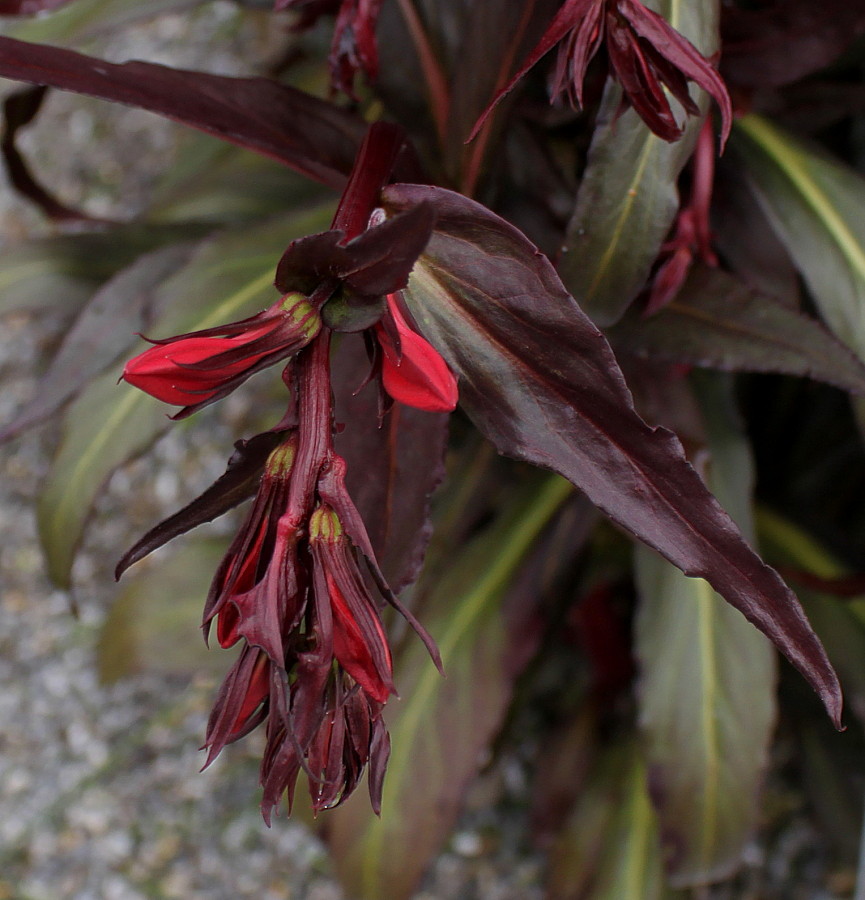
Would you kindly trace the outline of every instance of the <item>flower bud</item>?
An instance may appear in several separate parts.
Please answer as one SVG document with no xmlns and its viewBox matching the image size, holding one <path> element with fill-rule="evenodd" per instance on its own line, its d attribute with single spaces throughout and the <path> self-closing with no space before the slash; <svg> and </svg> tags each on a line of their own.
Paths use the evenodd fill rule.
<svg viewBox="0 0 865 900">
<path fill-rule="evenodd" d="M 243 321 L 151 342 L 155 345 L 127 362 L 122 376 L 124 380 L 163 402 L 186 407 L 187 414 L 227 394 L 255 372 L 294 354 L 307 345 L 321 330 L 321 317 L 303 294 L 289 293 L 266 311 Z"/>
</svg>

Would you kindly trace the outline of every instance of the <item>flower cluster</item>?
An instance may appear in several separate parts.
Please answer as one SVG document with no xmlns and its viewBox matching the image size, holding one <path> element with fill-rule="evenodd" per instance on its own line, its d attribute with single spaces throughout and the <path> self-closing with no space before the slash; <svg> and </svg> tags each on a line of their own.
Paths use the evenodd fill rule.
<svg viewBox="0 0 865 900">
<path fill-rule="evenodd" d="M 432 230 L 432 221 L 425 207 L 389 222 L 371 212 L 403 137 L 390 126 L 372 126 L 330 231 L 293 242 L 278 263 L 276 280 L 283 297 L 263 313 L 234 323 L 158 341 L 126 365 L 124 379 L 165 402 L 181 406 L 179 418 L 223 397 L 258 370 L 288 360 L 282 375 L 291 397 L 288 410 L 275 429 L 237 447 L 242 460 L 197 501 L 155 529 L 123 558 L 119 571 L 171 537 L 236 505 L 246 494 L 238 490 L 237 470 L 259 477 L 254 499 L 245 521 L 214 576 L 204 610 L 205 637 L 213 629 L 222 648 L 241 644 L 239 655 L 219 690 L 206 733 L 207 766 L 224 747 L 266 721 L 266 747 L 261 766 L 262 812 L 267 823 L 285 795 L 290 812 L 298 775 L 305 771 L 315 811 L 338 805 L 353 791 L 367 765 L 372 806 L 378 812 L 390 744 L 381 709 L 394 691 L 392 658 L 379 610 L 389 603 L 411 623 L 440 667 L 434 643 L 391 591 L 379 566 L 363 520 L 345 488 L 346 463 L 334 450 L 330 355 L 332 329 L 366 332 L 380 389 L 394 400 L 432 411 L 451 411 L 457 403 L 457 381 L 438 352 L 409 324 L 398 297 Z"/>
<path fill-rule="evenodd" d="M 722 139 L 726 141 L 732 122 L 731 102 L 724 82 L 706 58 L 686 39 L 660 16 L 636 0 L 565 0 L 540 40 L 512 79 L 496 96 L 475 127 L 475 135 L 494 107 L 538 61 L 557 45 L 559 49 L 553 77 L 553 99 L 564 95 L 577 109 L 583 106 L 583 84 L 588 65 L 604 45 L 611 72 L 621 85 L 626 99 L 654 133 L 669 142 L 682 137 L 683 128 L 677 121 L 665 92 L 669 91 L 688 115 L 699 115 L 699 109 L 689 93 L 688 82 L 696 82 L 718 103 L 723 118 Z"/>
</svg>

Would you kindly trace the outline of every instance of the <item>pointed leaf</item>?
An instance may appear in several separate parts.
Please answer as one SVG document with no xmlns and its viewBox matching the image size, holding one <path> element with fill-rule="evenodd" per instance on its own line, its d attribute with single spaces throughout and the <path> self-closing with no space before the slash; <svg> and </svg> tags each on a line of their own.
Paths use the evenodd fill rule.
<svg viewBox="0 0 865 900">
<path fill-rule="evenodd" d="M 65 312 L 73 312 L 92 295 L 101 283 L 132 262 L 139 256 L 164 244 L 203 234 L 202 226 L 180 225 L 145 225 L 135 223 L 115 227 L 105 231 L 84 232 L 32 240 L 22 244 L 4 247 L 0 253 L 0 315 L 16 311 L 34 312 L 60 309 Z"/>
<path fill-rule="evenodd" d="M 227 668 L 226 655 L 206 648 L 204 641 L 193 639 L 200 627 L 202 603 L 207 594 L 212 574 L 226 550 L 227 540 L 208 538 L 186 542 L 181 550 L 131 578 L 113 602 L 99 634 L 96 655 L 100 679 L 108 683 L 142 672 L 156 672 L 192 678 L 201 674 L 222 675 Z"/>
<path fill-rule="evenodd" d="M 653 134 L 632 108 L 620 114 L 621 88 L 611 80 L 606 88 L 583 179 L 577 197 L 577 205 L 569 226 L 559 270 L 566 286 L 597 325 L 614 324 L 641 290 L 679 208 L 678 176 L 692 152 L 701 124 L 699 117 L 689 117 L 682 138 L 672 144 Z M 717 46 L 718 5 L 714 2 L 691 3 L 686 0 L 661 0 L 654 7 L 702 52 L 710 56 Z"/>
<path fill-rule="evenodd" d="M 416 264 L 405 297 L 419 326 L 461 378 L 460 401 L 479 429 L 504 453 L 550 468 L 566 476 L 614 521 L 658 551 L 688 575 L 705 577 L 720 594 L 774 641 L 817 690 L 836 725 L 840 725 L 840 693 L 837 680 L 794 595 L 774 571 L 762 563 L 686 461 L 680 443 L 671 432 L 647 426 L 635 413 L 630 394 L 608 345 L 565 290 L 548 261 L 518 231 L 480 205 L 445 190 L 412 185 L 393 185 L 384 191 L 384 206 L 392 213 L 425 199 L 436 204 L 438 224 L 428 247 Z"/>
<path fill-rule="evenodd" d="M 511 655 L 526 639 L 524 618 L 532 609 L 523 603 L 509 622 L 500 603 L 524 556 L 563 501 L 571 494 L 571 486 L 559 478 L 547 478 L 510 504 L 507 515 L 469 544 L 453 563 L 449 572 L 432 590 L 426 623 L 439 646 L 446 675 L 443 679 L 430 662 L 420 641 L 411 641 L 395 665 L 395 682 L 404 700 L 390 703 L 385 710 L 393 748 L 384 785 L 381 819 L 371 814 L 368 802 L 357 794 L 330 817 L 326 836 L 346 892 L 364 900 L 406 900 L 454 824 L 463 803 L 466 787 L 482 765 L 483 752 L 502 723 L 519 670 Z"/>
<path fill-rule="evenodd" d="M 115 468 L 139 454 L 172 424 L 167 416 L 170 409 L 127 384 L 116 384 L 120 367 L 95 380 L 70 407 L 65 417 L 61 445 L 45 481 L 39 503 L 40 536 L 48 559 L 50 577 L 59 585 L 68 586 L 74 554 L 93 503 L 101 487 Z M 152 324 L 153 335 L 164 336 L 214 326 L 244 317 L 268 305 L 273 299 L 272 279 L 275 263 L 286 244 L 296 236 L 320 225 L 331 211 L 318 209 L 303 215 L 268 222 L 258 228 L 245 230 L 242 234 L 226 233 L 204 243 L 190 262 L 164 284 L 154 303 L 166 312 Z"/>
<path fill-rule="evenodd" d="M 781 302 L 751 289 L 726 272 L 697 264 L 693 267 L 686 282 L 673 301 L 657 314 L 643 319 L 637 312 L 630 312 L 606 333 L 615 349 L 647 357 L 729 371 L 773 372 L 810 377 L 858 394 L 865 392 L 865 365 L 816 320 L 798 312 Z"/>
<path fill-rule="evenodd" d="M 812 148 L 758 116 L 749 115 L 738 121 L 733 145 L 744 161 L 764 209 L 802 274 L 824 319 L 835 334 L 865 360 L 865 179 L 852 169 Z"/>
<path fill-rule="evenodd" d="M 635 650 L 642 667 L 638 688 L 640 721 L 651 790 L 660 821 L 668 874 L 673 886 L 682 887 L 714 882 L 730 876 L 740 865 L 743 848 L 756 825 L 758 795 L 766 767 L 775 714 L 775 660 L 771 645 L 701 579 L 688 579 L 668 563 L 642 547 L 637 550 L 637 583 L 641 598 L 635 625 Z M 708 436 L 708 481 L 715 492 L 735 516 L 745 534 L 753 534 L 750 510 L 753 470 L 746 440 L 739 430 L 726 383 L 705 377 L 701 400 Z"/>
<path fill-rule="evenodd" d="M 369 369 L 369 362 L 360 339 L 347 337 L 340 346 L 333 363 L 335 419 L 346 426 L 335 438 L 336 450 L 347 462 L 346 485 L 365 523 L 379 563 L 390 586 L 396 593 L 417 578 L 432 531 L 429 515 L 431 495 L 444 476 L 444 456 L 447 437 L 448 415 L 426 412 L 396 403 L 379 425 L 377 392 L 369 385 L 358 391 Z"/>
<path fill-rule="evenodd" d="M 594 767 L 572 813 L 551 853 L 547 900 L 623 900 L 629 898 L 644 900 L 661 900 L 667 896 L 661 863 L 661 851 L 658 825 L 649 798 L 646 781 L 646 771 L 634 740 L 620 742 L 607 748 Z"/>
<path fill-rule="evenodd" d="M 116 566 L 114 578 L 119 579 L 128 568 L 168 542 L 202 524 L 209 522 L 233 508 L 252 496 L 256 491 L 269 454 L 284 438 L 284 432 L 265 432 L 246 441 L 238 441 L 225 473 L 202 494 L 182 509 L 157 525 L 149 531 L 126 552 Z"/>
<path fill-rule="evenodd" d="M 341 279 L 361 294 L 376 297 L 401 290 L 405 285 L 414 262 L 429 240 L 434 220 L 434 212 L 429 204 L 420 204 L 403 214 L 362 232 L 359 236 L 346 243 L 344 232 L 332 230 L 298 239 L 288 247 L 279 262 L 275 282 L 278 289 L 284 293 L 296 290 L 310 294 L 321 280 L 328 277 Z"/>
<path fill-rule="evenodd" d="M 166 278 L 186 261 L 193 251 L 189 244 L 177 244 L 146 254 L 111 280 L 94 295 L 65 337 L 45 374 L 36 387 L 34 397 L 16 416 L 13 421 L 0 429 L 0 441 L 8 440 L 53 415 L 91 380 L 137 342 L 136 333 L 144 330 L 146 313 L 153 294 Z"/>
<path fill-rule="evenodd" d="M 865 8 L 848 0 L 824 0 L 817 9 L 810 0 L 776 0 L 767 4 L 725 6 L 722 72 L 729 81 L 748 90 L 778 87 L 800 79 L 832 63 L 865 29 Z"/>
<path fill-rule="evenodd" d="M 21 40 L 55 44 L 66 46 L 73 44 L 80 48 L 82 44 L 115 32 L 137 21 L 193 8 L 203 4 L 207 0 L 149 0 L 145 5 L 138 0 L 46 0 L 55 4 L 52 14 L 4 23 L 4 33 Z"/>
<path fill-rule="evenodd" d="M 0 37 L 0 76 L 41 85 L 46 85 L 146 109 L 271 157 L 312 178 L 336 188 L 342 187 L 365 129 L 364 122 L 336 106 L 266 78 L 233 78 L 139 62 L 115 64 L 64 49 Z"/>
<path fill-rule="evenodd" d="M 791 580 L 817 632 L 830 648 L 833 660 L 843 681 L 851 710 L 865 726 L 865 595 L 855 598 L 840 598 L 797 583 L 794 575 Z M 830 581 L 843 578 L 850 573 L 830 553 L 805 531 L 792 522 L 766 509 L 760 509 L 756 519 L 761 543 L 766 549 L 766 553 L 776 564 L 793 567 L 797 570 Z"/>
<path fill-rule="evenodd" d="M 0 0 L 0 16 L 16 16 L 21 15 L 25 16 L 34 15 L 52 10 L 69 1 L 70 0 Z"/>
</svg>

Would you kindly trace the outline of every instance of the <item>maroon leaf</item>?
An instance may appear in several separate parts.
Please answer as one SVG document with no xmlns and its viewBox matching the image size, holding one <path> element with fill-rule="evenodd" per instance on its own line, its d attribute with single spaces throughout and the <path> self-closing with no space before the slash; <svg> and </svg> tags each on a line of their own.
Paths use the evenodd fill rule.
<svg viewBox="0 0 865 900">
<path fill-rule="evenodd" d="M 0 16 L 29 16 L 34 15 L 52 10 L 70 1 L 68 0 L 0 0 Z"/>
<path fill-rule="evenodd" d="M 396 403 L 379 427 L 377 394 L 370 386 L 358 391 L 370 367 L 361 340 L 346 337 L 335 358 L 333 374 L 337 421 L 347 426 L 336 438 L 336 451 L 346 459 L 348 489 L 365 523 L 380 566 L 390 586 L 397 592 L 417 578 L 431 534 L 429 515 L 431 495 L 442 479 L 448 415 L 425 412 Z"/>
<path fill-rule="evenodd" d="M 397 291 L 405 287 L 414 262 L 429 240 L 434 222 L 434 211 L 429 204 L 421 204 L 408 211 L 364 232 L 346 244 L 344 232 L 336 230 L 301 238 L 291 243 L 278 264 L 275 282 L 277 289 L 284 293 L 296 290 L 309 294 L 324 278 L 338 278 L 362 295 L 376 297 Z"/>
<path fill-rule="evenodd" d="M 395 184 L 384 191 L 385 209 L 394 214 L 425 200 L 436 204 L 437 228 L 414 270 L 405 297 L 421 329 L 461 377 L 461 401 L 479 429 L 506 454 L 558 471 L 578 486 L 605 513 L 689 575 L 703 577 L 779 647 L 818 692 L 836 726 L 840 727 L 841 695 L 837 679 L 795 596 L 775 572 L 761 561 L 685 459 L 679 439 L 665 429 L 649 427 L 634 411 L 631 396 L 608 344 L 564 288 L 550 263 L 520 232 L 477 203 L 443 189 Z"/>
<path fill-rule="evenodd" d="M 0 76 L 39 85 L 46 85 L 146 109 L 278 160 L 305 175 L 341 190 L 366 127 L 362 120 L 333 105 L 265 78 L 233 78 L 139 62 L 115 64 L 60 48 L 0 37 Z"/>
<path fill-rule="evenodd" d="M 745 87 L 775 87 L 790 83 L 824 67 L 836 59 L 865 29 L 865 6 L 845 0 L 827 0 L 817 5 L 810 0 L 775 0 L 752 9 L 739 5 L 724 5 L 722 23 L 723 46 L 722 73 L 731 83 Z"/>
<path fill-rule="evenodd" d="M 64 338 L 48 369 L 38 383 L 33 398 L 10 423 L 0 428 L 1 443 L 44 421 L 56 413 L 91 381 L 128 349 L 128 345 L 138 340 L 134 333 L 144 328 L 145 314 L 154 292 L 168 276 L 188 260 L 197 245 L 183 242 L 148 253 L 122 271 L 94 294 Z"/>
<path fill-rule="evenodd" d="M 857 394 L 865 394 L 865 368 L 853 352 L 815 320 L 790 308 L 780 301 L 755 291 L 722 270 L 696 265 L 675 299 L 656 315 L 645 318 L 636 313 L 629 313 L 606 333 L 614 347 L 635 355 L 730 371 L 774 372 L 809 377 Z"/>
<path fill-rule="evenodd" d="M 40 207 L 48 217 L 60 221 L 98 221 L 84 213 L 67 206 L 57 199 L 36 181 L 15 143 L 17 132 L 23 127 L 31 123 L 38 113 L 46 92 L 45 86 L 21 90 L 9 96 L 3 104 L 4 122 L 3 134 L 0 149 L 10 182 L 17 191 Z"/>
<path fill-rule="evenodd" d="M 116 566 L 114 578 L 119 579 L 128 568 L 171 540 L 204 523 L 209 522 L 228 511 L 253 495 L 258 487 L 259 479 L 269 454 L 284 439 L 284 432 L 270 432 L 260 434 L 248 440 L 235 442 L 235 451 L 229 460 L 226 472 L 208 489 L 185 507 L 150 530 L 125 553 Z"/>
</svg>

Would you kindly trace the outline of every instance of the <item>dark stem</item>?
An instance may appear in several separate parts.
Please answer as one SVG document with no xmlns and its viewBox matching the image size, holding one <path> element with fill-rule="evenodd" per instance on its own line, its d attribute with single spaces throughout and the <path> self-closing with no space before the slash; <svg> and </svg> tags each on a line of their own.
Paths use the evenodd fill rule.
<svg viewBox="0 0 865 900">
<path fill-rule="evenodd" d="M 284 523 L 296 528 L 305 520 L 309 512 L 320 470 L 332 452 L 332 400 L 330 370 L 330 344 L 331 330 L 324 328 L 314 342 L 299 355 L 296 368 L 298 391 L 298 448 L 293 470 L 287 508 L 285 515 L 289 521 Z"/>
</svg>

